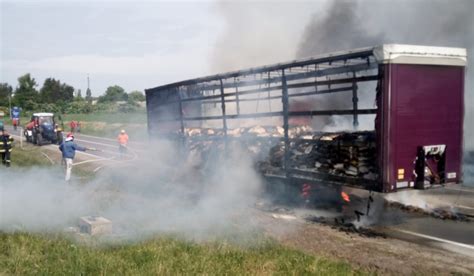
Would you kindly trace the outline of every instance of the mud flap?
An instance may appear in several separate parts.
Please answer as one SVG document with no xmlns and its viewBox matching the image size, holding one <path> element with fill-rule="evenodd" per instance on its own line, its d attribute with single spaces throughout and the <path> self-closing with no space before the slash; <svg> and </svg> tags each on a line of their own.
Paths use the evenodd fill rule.
<svg viewBox="0 0 474 276">
<path fill-rule="evenodd" d="M 446 159 L 446 145 L 431 145 L 429 146 L 422 146 L 418 147 L 417 151 L 417 155 L 415 163 L 415 189 L 424 189 L 428 186 L 446 183 L 445 167 Z"/>
</svg>

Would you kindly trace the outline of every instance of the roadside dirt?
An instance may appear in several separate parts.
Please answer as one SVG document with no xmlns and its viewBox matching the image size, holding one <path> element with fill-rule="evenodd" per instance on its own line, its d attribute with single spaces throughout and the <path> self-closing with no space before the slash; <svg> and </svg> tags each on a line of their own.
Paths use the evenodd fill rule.
<svg viewBox="0 0 474 276">
<path fill-rule="evenodd" d="M 347 233 L 336 230 L 328 226 L 297 220 L 291 220 L 272 217 L 270 213 L 256 211 L 261 224 L 267 235 L 292 248 L 298 249 L 310 254 L 315 254 L 346 261 L 358 268 L 386 275 L 405 275 L 409 274 L 438 275 L 450 275 L 454 274 L 471 275 L 474 271 L 474 261 L 469 257 L 416 244 L 389 238 L 371 238 L 363 237 L 356 233 Z"/>
</svg>

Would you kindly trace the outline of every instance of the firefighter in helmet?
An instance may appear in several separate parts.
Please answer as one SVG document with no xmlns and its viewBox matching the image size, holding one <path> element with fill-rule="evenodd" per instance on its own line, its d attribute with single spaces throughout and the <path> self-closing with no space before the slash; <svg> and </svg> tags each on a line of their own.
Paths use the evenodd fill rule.
<svg viewBox="0 0 474 276">
<path fill-rule="evenodd" d="M 10 167 L 11 161 L 10 157 L 12 149 L 12 143 L 14 139 L 8 134 L 6 130 L 2 129 L 0 133 L 0 152 L 1 156 L 2 164 L 6 166 L 6 167 Z"/>
</svg>

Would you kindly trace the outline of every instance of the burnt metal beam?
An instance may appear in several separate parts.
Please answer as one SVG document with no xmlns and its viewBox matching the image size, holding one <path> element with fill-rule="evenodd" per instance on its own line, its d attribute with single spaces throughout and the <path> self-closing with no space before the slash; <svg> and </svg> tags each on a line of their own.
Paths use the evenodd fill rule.
<svg viewBox="0 0 474 276">
<path fill-rule="evenodd" d="M 302 111 L 292 111 L 288 112 L 288 116 L 321 116 L 344 115 L 352 115 L 354 110 L 350 110 L 324 110 Z M 268 117 L 272 117 L 283 116 L 283 111 L 277 112 L 254 113 L 246 114 L 242 114 L 238 115 L 236 114 L 226 115 L 225 118 L 228 119 L 246 119 Z M 200 116 L 198 117 L 184 117 L 183 119 L 184 121 L 205 120 L 222 120 L 224 116 Z M 376 114 L 377 109 L 360 109 L 357 111 L 359 115 L 363 115 Z M 180 118 L 172 118 L 168 119 L 155 120 L 157 123 L 169 121 L 178 121 Z"/>
<path fill-rule="evenodd" d="M 221 105 L 222 114 L 223 126 L 224 136 L 227 137 L 227 129 L 226 112 L 226 108 L 224 94 L 223 82 L 221 78 L 220 81 L 220 87 Z"/>
<path fill-rule="evenodd" d="M 289 98 L 305 96 L 316 95 L 332 93 L 342 92 L 353 91 L 353 86 L 349 86 L 351 87 L 343 87 L 334 89 L 330 89 L 315 91 L 302 92 L 298 93 L 293 93 L 288 95 Z M 243 98 L 245 99 L 241 99 L 238 101 L 245 102 L 258 101 L 262 99 L 260 98 Z M 201 103 L 203 104 L 213 104 L 220 103 L 220 100 L 216 101 L 207 101 Z M 269 100 L 275 99 L 278 99 L 282 97 L 281 95 L 275 95 L 277 96 L 272 96 L 265 98 Z M 237 100 L 233 99 L 229 99 L 231 100 L 226 100 L 226 102 L 234 102 Z"/>
<path fill-rule="evenodd" d="M 178 97 L 178 105 L 179 113 L 180 125 L 181 133 L 184 134 L 184 128 L 183 111 L 181 97 L 182 99 L 181 94 L 179 90 L 177 91 Z"/>
<path fill-rule="evenodd" d="M 345 78 L 341 79 L 336 79 L 321 81 L 313 82 L 307 82 L 291 84 L 287 84 L 287 89 L 300 88 L 311 87 L 321 85 L 329 85 L 338 84 L 353 83 L 355 79 L 351 78 Z M 240 91 L 237 93 L 227 93 L 223 96 L 227 97 L 244 95 L 255 94 L 262 92 L 281 91 L 282 87 L 281 85 L 277 86 L 263 88 L 255 89 Z M 372 75 L 368 76 L 357 77 L 355 80 L 357 82 L 374 81 L 379 79 L 379 75 Z M 208 96 L 192 97 L 182 100 L 184 101 L 194 101 L 212 99 L 216 98 L 220 98 L 220 95 L 213 96 Z M 172 103 L 171 101 L 166 104 Z"/>
<path fill-rule="evenodd" d="M 357 129 L 359 125 L 358 116 L 357 109 L 358 111 L 358 100 L 359 102 L 358 95 L 358 86 L 356 82 L 353 82 L 352 85 L 352 93 L 353 111 L 353 125 L 354 129 Z M 353 75 L 355 79 L 356 76 L 356 73 L 354 71 Z"/>
<path fill-rule="evenodd" d="M 290 145 L 289 138 L 289 99 L 288 94 L 287 81 L 285 73 L 285 71 L 283 68 L 282 73 L 281 81 L 282 83 L 282 105 L 284 136 L 284 166 L 285 170 L 289 168 L 290 164 L 290 154 L 289 149 Z"/>
<path fill-rule="evenodd" d="M 317 71 L 312 71 L 300 73 L 291 74 L 286 76 L 287 82 L 316 77 L 338 74 L 349 73 L 356 71 L 364 71 L 378 68 L 375 64 L 368 64 L 362 63 L 360 64 L 348 65 L 344 65 L 336 67 L 321 69 Z M 239 87 L 252 86 L 275 83 L 281 83 L 281 76 L 265 79 L 244 81 L 239 82 Z M 210 90 L 219 88 L 215 85 L 211 85 L 200 89 L 206 90 Z M 231 86 L 227 85 L 223 88 L 228 88 Z M 259 89 L 265 89 L 264 87 Z"/>
<path fill-rule="evenodd" d="M 239 94 L 238 85 L 236 85 L 235 88 L 235 98 L 236 104 L 237 114 L 240 114 L 240 103 Z"/>
<path fill-rule="evenodd" d="M 323 116 L 342 115 L 353 115 L 355 111 L 351 110 L 315 110 L 313 111 L 295 111 L 289 112 L 290 116 Z M 376 114 L 377 109 L 359 109 L 358 111 L 357 109 L 357 114 L 369 115 L 370 114 Z"/>
<path fill-rule="evenodd" d="M 357 71 L 361 71 L 370 70 L 378 67 L 374 64 L 368 65 L 364 63 L 361 64 L 324 69 L 317 71 L 313 71 L 295 74 L 291 75 L 287 75 L 287 82 L 292 81 L 309 78 L 315 77 L 319 77 L 328 75 L 345 73 Z M 238 87 L 251 86 L 268 83 L 281 83 L 281 77 L 272 77 L 274 78 L 239 82 Z M 239 91 L 239 94 L 242 95 L 256 93 L 271 90 L 278 90 L 282 88 L 281 86 L 273 86 L 275 87 L 262 88 L 251 90 Z M 208 96 L 190 97 L 182 100 L 185 101 L 195 101 L 208 99 L 219 98 L 219 94 L 214 96 Z M 220 85 L 213 85 L 200 89 L 207 90 L 220 89 Z M 299 84 L 289 84 L 287 88 L 300 88 Z M 234 84 L 227 84 L 222 87 L 229 88 L 235 86 Z M 226 93 L 225 97 L 235 96 L 235 93 Z M 375 76 L 374 79 L 368 78 L 360 80 L 363 81 L 376 80 Z M 309 82 L 307 86 L 315 86 L 314 82 Z M 349 82 L 353 82 L 351 78 L 349 78 Z M 325 84 L 324 82 L 318 82 L 318 83 Z M 335 83 L 339 82 L 335 79 Z M 173 103 L 171 101 L 166 103 Z"/>
<path fill-rule="evenodd" d="M 253 68 L 221 74 L 213 75 L 205 77 L 186 80 L 160 86 L 145 90 L 148 93 L 154 93 L 154 92 L 170 88 L 180 86 L 196 85 L 204 82 L 217 81 L 220 79 L 232 78 L 266 72 L 284 70 L 293 67 L 303 67 L 308 65 L 319 64 L 335 61 L 342 61 L 350 59 L 366 59 L 373 55 L 373 48 L 371 47 L 352 52 L 348 52 L 341 54 L 334 54 L 327 56 L 312 58 L 301 60 L 296 60 L 291 62 Z"/>
</svg>

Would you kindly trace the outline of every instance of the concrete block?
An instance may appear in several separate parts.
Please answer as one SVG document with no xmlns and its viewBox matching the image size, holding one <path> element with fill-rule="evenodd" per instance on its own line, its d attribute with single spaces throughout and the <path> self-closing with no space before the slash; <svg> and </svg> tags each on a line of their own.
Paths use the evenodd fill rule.
<svg viewBox="0 0 474 276">
<path fill-rule="evenodd" d="M 85 216 L 80 218 L 79 223 L 79 228 L 81 233 L 86 233 L 92 235 L 110 234 L 112 231 L 112 222 L 109 220 L 103 217 L 99 216 Z"/>
</svg>

